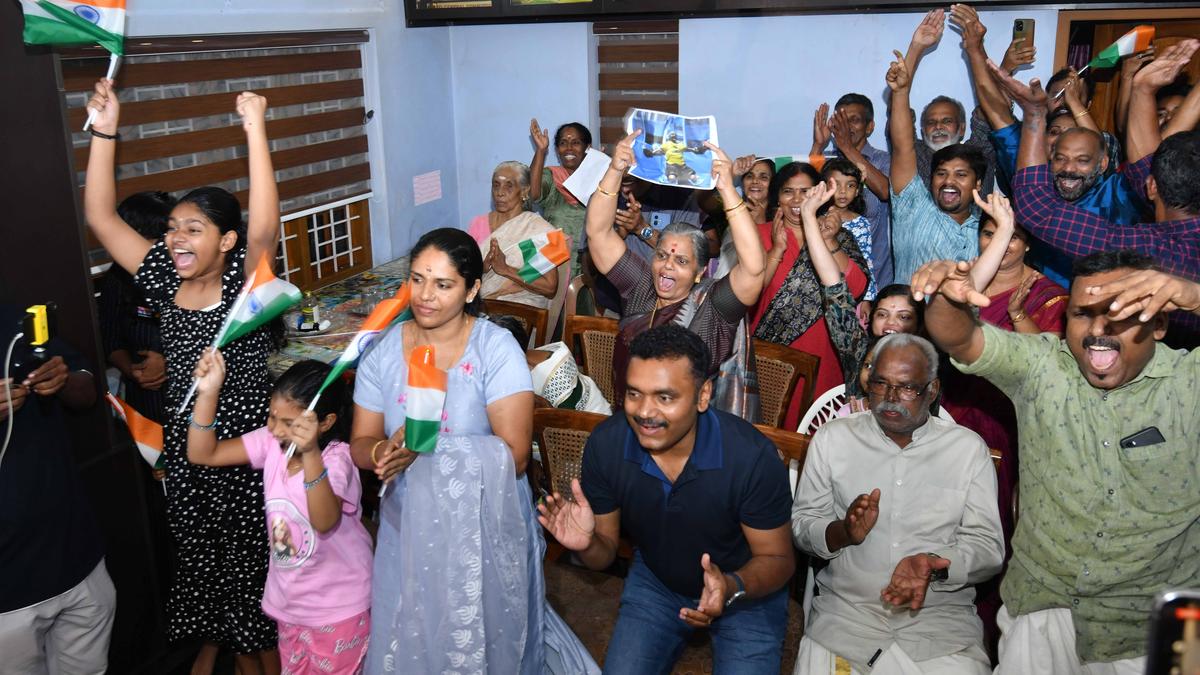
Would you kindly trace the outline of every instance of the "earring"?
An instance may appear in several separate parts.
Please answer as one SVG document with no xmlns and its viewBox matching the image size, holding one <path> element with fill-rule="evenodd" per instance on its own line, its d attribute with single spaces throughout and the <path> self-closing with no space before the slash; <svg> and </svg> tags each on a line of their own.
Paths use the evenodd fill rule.
<svg viewBox="0 0 1200 675">
<path fill-rule="evenodd" d="M 702 277 L 703 276 L 698 274 L 695 278 L 694 284 L 695 283 L 697 284 L 701 282 Z"/>
</svg>

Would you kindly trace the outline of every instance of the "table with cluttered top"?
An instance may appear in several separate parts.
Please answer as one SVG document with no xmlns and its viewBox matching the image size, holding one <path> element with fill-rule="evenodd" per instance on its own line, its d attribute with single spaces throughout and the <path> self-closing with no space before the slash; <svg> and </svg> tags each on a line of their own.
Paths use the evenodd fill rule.
<svg viewBox="0 0 1200 675">
<path fill-rule="evenodd" d="M 284 347 L 268 359 L 270 373 L 276 377 L 298 361 L 313 359 L 329 363 L 339 357 L 370 312 L 378 302 L 394 295 L 399 286 L 409 277 L 409 260 L 406 256 L 380 265 L 362 273 L 314 291 L 304 303 L 317 306 L 319 330 L 300 330 L 308 316 L 301 315 L 303 305 L 284 315 L 284 322 L 287 329 L 287 341 Z"/>
</svg>

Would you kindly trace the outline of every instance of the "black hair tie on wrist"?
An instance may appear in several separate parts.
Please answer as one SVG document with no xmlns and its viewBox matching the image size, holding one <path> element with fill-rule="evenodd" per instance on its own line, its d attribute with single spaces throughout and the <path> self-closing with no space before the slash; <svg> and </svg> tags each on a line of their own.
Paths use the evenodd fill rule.
<svg viewBox="0 0 1200 675">
<path fill-rule="evenodd" d="M 89 131 L 90 134 L 95 137 L 107 140 L 112 140 L 114 141 L 120 139 L 120 133 L 112 134 L 112 135 L 97 131 L 95 128 L 90 128 Z"/>
</svg>

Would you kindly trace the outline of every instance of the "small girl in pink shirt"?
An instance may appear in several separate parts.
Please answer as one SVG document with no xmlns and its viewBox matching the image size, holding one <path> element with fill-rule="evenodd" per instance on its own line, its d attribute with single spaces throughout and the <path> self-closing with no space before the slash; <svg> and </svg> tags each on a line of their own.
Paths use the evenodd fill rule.
<svg viewBox="0 0 1200 675">
<path fill-rule="evenodd" d="M 210 466 L 250 465 L 262 470 L 270 564 L 261 608 L 278 623 L 279 649 L 283 674 L 317 673 L 360 674 L 368 647 L 372 554 L 371 538 L 360 521 L 361 483 L 347 443 L 341 440 L 345 420 L 337 412 L 343 410 L 344 385 L 339 378 L 324 391 L 314 413 L 305 409 L 330 371 L 330 365 L 310 360 L 295 364 L 278 379 L 271 394 L 267 426 L 238 437 L 219 440 L 222 421 L 215 418 L 218 396 L 225 377 L 225 364 L 220 352 L 206 350 L 194 371 L 199 383 L 188 435 L 187 456 L 192 463 Z M 290 461 L 284 459 L 287 446 L 294 442 L 298 448 Z"/>
</svg>

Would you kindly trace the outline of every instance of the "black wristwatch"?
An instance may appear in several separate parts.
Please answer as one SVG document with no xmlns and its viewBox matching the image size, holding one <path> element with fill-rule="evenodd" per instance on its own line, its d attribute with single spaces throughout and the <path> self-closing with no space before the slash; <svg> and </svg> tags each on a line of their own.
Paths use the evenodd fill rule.
<svg viewBox="0 0 1200 675">
<path fill-rule="evenodd" d="M 938 569 L 931 569 L 930 582 L 943 582 L 948 580 L 948 568 Z M 941 558 L 941 556 L 931 552 L 927 552 L 926 555 L 932 558 Z"/>
<path fill-rule="evenodd" d="M 727 575 L 733 578 L 736 584 L 736 590 L 725 602 L 725 608 L 727 608 L 737 601 L 746 596 L 746 592 L 744 582 L 738 574 L 734 573 L 727 573 Z"/>
</svg>

